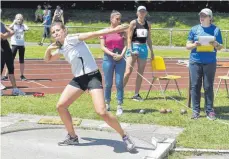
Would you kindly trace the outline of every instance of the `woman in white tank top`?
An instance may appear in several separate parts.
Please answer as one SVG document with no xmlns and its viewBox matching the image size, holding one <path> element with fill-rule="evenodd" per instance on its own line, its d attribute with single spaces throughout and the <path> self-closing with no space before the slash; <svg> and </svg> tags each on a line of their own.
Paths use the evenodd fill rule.
<svg viewBox="0 0 229 159">
<path fill-rule="evenodd" d="M 25 64 L 24 63 L 25 45 L 24 33 L 29 30 L 28 26 L 25 24 L 24 23 L 24 19 L 22 14 L 16 14 L 14 22 L 8 27 L 14 31 L 14 35 L 11 38 L 11 42 L 13 57 L 14 60 L 18 51 L 19 52 L 19 56 L 20 70 L 21 75 L 20 76 L 21 80 L 25 81 L 27 80 L 25 76 L 24 75 Z M 5 76 L 1 79 L 3 80 L 7 80 L 8 78 L 8 71 L 6 68 Z"/>
</svg>

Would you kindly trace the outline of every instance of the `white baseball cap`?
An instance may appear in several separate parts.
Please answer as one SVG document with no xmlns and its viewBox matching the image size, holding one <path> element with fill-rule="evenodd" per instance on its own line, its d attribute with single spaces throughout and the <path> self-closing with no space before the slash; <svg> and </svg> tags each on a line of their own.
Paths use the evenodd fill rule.
<svg viewBox="0 0 229 159">
<path fill-rule="evenodd" d="M 139 6 L 137 9 L 137 11 L 143 10 L 147 11 L 146 7 L 144 6 Z"/>
<path fill-rule="evenodd" d="M 200 16 L 200 13 L 203 13 L 211 17 L 212 18 L 213 16 L 212 12 L 209 8 L 205 8 L 201 10 L 199 14 Z"/>
</svg>

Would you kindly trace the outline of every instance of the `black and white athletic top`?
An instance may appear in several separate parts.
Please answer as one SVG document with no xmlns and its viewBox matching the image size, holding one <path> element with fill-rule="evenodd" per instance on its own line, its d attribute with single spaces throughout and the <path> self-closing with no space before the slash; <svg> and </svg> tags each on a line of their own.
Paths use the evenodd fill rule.
<svg viewBox="0 0 229 159">
<path fill-rule="evenodd" d="M 145 19 L 145 24 L 143 25 L 139 24 L 137 18 L 136 20 L 136 26 L 133 32 L 132 41 L 133 42 L 142 43 L 146 43 L 146 42 L 148 35 L 149 27 L 147 22 Z"/>
<path fill-rule="evenodd" d="M 81 41 L 79 40 L 77 35 L 68 35 L 65 39 L 63 46 L 59 49 L 57 51 L 58 53 L 63 54 L 65 58 L 71 65 L 72 72 L 75 78 L 92 72 L 98 70 L 98 68 L 94 58 L 93 57 L 88 47 L 84 41 Z"/>
<path fill-rule="evenodd" d="M 25 41 L 24 38 L 24 32 L 28 30 L 28 26 L 24 24 L 21 25 L 15 24 L 12 26 L 12 30 L 14 31 L 14 34 L 11 38 L 11 45 L 24 46 Z"/>
</svg>

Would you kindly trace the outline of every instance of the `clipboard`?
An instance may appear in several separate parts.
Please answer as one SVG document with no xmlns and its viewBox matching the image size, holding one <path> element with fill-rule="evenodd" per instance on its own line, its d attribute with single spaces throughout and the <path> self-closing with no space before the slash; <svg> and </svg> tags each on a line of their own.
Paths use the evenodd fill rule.
<svg viewBox="0 0 229 159">
<path fill-rule="evenodd" d="M 202 46 L 197 46 L 197 52 L 212 52 L 214 51 L 214 47 L 213 46 L 209 44 L 209 42 L 214 41 L 215 41 L 215 37 L 213 36 L 200 36 L 198 37 L 198 41 L 201 45 Z"/>
</svg>

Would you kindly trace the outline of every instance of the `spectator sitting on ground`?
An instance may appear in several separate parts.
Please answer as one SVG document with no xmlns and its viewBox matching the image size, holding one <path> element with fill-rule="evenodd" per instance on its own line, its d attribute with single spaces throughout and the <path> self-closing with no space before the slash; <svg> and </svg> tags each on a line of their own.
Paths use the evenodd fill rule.
<svg viewBox="0 0 229 159">
<path fill-rule="evenodd" d="M 36 10 L 35 13 L 35 22 L 41 22 L 44 20 L 42 18 L 43 14 L 43 10 L 41 9 L 41 5 L 38 5 Z"/>
<path fill-rule="evenodd" d="M 64 20 L 63 11 L 59 5 L 56 7 L 56 9 L 53 16 L 52 23 L 55 22 L 62 22 L 64 25 Z"/>
</svg>

